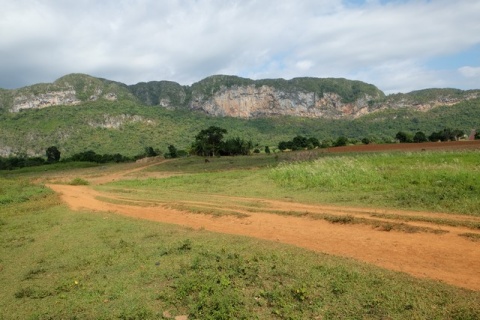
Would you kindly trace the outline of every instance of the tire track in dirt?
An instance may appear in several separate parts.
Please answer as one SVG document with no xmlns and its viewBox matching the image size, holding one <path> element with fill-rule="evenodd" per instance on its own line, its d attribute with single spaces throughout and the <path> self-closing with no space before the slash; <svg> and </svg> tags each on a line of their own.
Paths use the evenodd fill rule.
<svg viewBox="0 0 480 320">
<path fill-rule="evenodd" d="M 249 211 L 248 217 L 240 218 L 233 216 L 214 217 L 209 215 L 188 213 L 163 206 L 138 207 L 140 206 L 101 202 L 98 197 L 112 197 L 112 194 L 96 191 L 86 186 L 47 185 L 60 194 L 63 201 L 74 210 L 82 209 L 112 212 L 136 218 L 175 224 L 217 232 L 253 237 L 286 243 L 316 251 L 351 258 L 393 270 L 407 273 L 416 277 L 433 279 L 457 286 L 473 290 L 480 290 L 480 244 L 458 236 L 458 232 L 462 228 L 440 227 L 452 232 L 442 234 L 424 233 L 382 232 L 362 224 L 348 225 L 331 224 L 323 220 L 315 220 L 307 217 L 285 216 L 262 212 L 262 210 L 323 211 L 328 210 L 336 214 L 369 214 L 377 210 L 366 208 L 347 208 L 331 206 L 320 206 L 266 199 L 248 198 L 240 198 L 218 195 L 232 201 L 247 200 L 262 202 L 262 207 L 255 212 Z M 113 175 L 97 180 L 103 182 L 119 179 L 142 168 L 136 169 Z M 204 202 L 215 206 L 214 197 L 206 197 Z M 461 216 L 444 215 L 456 219 L 461 219 Z M 426 215 L 439 216 L 434 213 L 421 213 Z M 396 215 L 406 212 L 395 210 Z M 476 220 L 473 216 L 464 218 Z M 430 224 L 437 229 L 438 225 Z M 408 214 L 420 214 L 416 212 Z"/>
</svg>

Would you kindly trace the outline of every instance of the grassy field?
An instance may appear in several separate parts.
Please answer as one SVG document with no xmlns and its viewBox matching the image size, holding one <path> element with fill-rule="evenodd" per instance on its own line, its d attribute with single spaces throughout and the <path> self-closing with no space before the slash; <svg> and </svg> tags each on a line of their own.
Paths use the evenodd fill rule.
<svg viewBox="0 0 480 320">
<path fill-rule="evenodd" d="M 161 200 L 174 200 L 186 193 L 192 198 L 204 197 L 203 193 L 278 199 L 286 199 L 306 203 L 324 203 L 423 210 L 480 216 L 480 151 L 402 152 L 333 155 L 321 152 L 281 154 L 279 156 L 225 157 L 213 159 L 207 164 L 200 158 L 187 158 L 165 163 L 148 170 L 182 172 L 191 174 L 162 179 L 134 180 L 121 181 L 102 186 L 102 190 L 114 191 L 119 188 L 131 188 L 131 196 L 138 195 L 138 199 Z M 306 158 L 314 160 L 306 161 L 298 161 Z"/>
<path fill-rule="evenodd" d="M 193 319 L 480 319 L 480 293 L 449 286 L 435 281 L 421 280 L 354 261 L 316 253 L 282 244 L 127 218 L 106 212 L 73 212 L 60 203 L 58 196 L 44 186 L 30 183 L 27 179 L 60 175 L 41 167 L 34 171 L 10 173 L 0 178 L 0 319 L 155 319 L 186 315 Z M 310 202 L 322 201 L 429 209 L 474 215 L 479 205 L 478 193 L 479 187 L 478 152 L 359 155 L 326 157 L 318 153 L 319 159 L 307 162 L 292 162 L 293 155 L 224 158 L 214 159 L 208 164 L 198 157 L 167 162 L 149 170 L 188 173 L 164 179 L 126 180 L 99 187 L 103 190 L 128 192 L 128 197 L 164 201 L 185 198 L 185 191 L 194 199 L 214 194 L 231 194 Z M 75 168 L 75 176 L 88 182 L 88 175 L 100 168 Z M 436 194 L 439 190 L 445 190 L 445 201 L 420 201 L 426 195 Z M 406 191 L 413 202 L 404 202 L 391 196 L 392 190 L 400 194 Z M 114 172 L 116 166 L 107 166 L 103 171 Z M 447 192 L 449 188 L 458 193 L 460 199 Z"/>
</svg>

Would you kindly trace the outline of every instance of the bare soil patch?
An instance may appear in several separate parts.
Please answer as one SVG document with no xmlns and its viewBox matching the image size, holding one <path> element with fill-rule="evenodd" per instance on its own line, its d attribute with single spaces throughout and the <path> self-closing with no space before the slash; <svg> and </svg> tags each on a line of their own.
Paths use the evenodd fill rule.
<svg viewBox="0 0 480 320">
<path fill-rule="evenodd" d="M 336 147 L 328 148 L 328 152 L 336 153 L 347 152 L 371 152 L 394 151 L 400 151 L 445 150 L 469 150 L 480 149 L 480 140 L 475 140 L 471 141 L 458 141 L 436 142 L 412 143 L 377 144 L 359 145 Z"/>
</svg>

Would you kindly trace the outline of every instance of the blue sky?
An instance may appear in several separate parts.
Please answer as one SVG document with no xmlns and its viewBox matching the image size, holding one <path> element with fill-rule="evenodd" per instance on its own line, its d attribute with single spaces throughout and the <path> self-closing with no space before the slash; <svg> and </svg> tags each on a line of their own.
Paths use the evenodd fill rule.
<svg viewBox="0 0 480 320">
<path fill-rule="evenodd" d="M 71 1 L 49 0 L 0 0 L 0 88 L 12 89 L 41 82 L 51 82 L 68 73 L 84 73 L 129 84 L 145 81 L 170 80 L 187 85 L 214 74 L 230 74 L 251 78 L 338 77 L 359 80 L 374 84 L 388 94 L 435 87 L 450 87 L 464 89 L 480 89 L 480 0 L 363 0 L 137 0 L 81 0 Z"/>
</svg>

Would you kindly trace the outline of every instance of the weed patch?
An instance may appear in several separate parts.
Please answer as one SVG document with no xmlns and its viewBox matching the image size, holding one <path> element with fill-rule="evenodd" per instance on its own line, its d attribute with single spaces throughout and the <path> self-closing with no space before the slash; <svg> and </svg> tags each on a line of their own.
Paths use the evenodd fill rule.
<svg viewBox="0 0 480 320">
<path fill-rule="evenodd" d="M 78 177 L 73 179 L 67 184 L 75 186 L 85 185 L 89 185 L 89 182 L 86 180 L 82 178 L 78 178 Z"/>
<path fill-rule="evenodd" d="M 463 234 L 459 234 L 459 235 L 468 239 L 472 241 L 480 242 L 480 234 L 474 233 L 461 233 Z"/>
<path fill-rule="evenodd" d="M 228 210 L 213 208 L 204 207 L 184 204 L 178 203 L 166 204 L 165 207 L 172 209 L 191 213 L 196 214 L 200 214 L 211 215 L 216 217 L 225 216 L 234 216 L 238 218 L 245 218 L 250 215 L 244 213 L 232 210 Z"/>
</svg>

